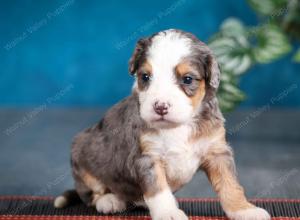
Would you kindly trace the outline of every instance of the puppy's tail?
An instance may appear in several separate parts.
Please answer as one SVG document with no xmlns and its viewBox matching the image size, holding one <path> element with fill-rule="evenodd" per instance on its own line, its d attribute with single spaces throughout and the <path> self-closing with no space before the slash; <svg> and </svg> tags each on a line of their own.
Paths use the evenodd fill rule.
<svg viewBox="0 0 300 220">
<path fill-rule="evenodd" d="M 69 205 L 75 204 L 80 202 L 81 200 L 77 192 L 73 189 L 74 190 L 68 190 L 66 191 L 61 195 L 55 198 L 54 203 L 54 207 L 57 208 L 63 208 Z"/>
</svg>

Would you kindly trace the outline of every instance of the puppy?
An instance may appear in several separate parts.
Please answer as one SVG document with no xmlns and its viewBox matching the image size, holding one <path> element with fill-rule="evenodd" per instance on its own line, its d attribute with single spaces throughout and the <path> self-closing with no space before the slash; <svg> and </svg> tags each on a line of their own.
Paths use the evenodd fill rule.
<svg viewBox="0 0 300 220">
<path fill-rule="evenodd" d="M 182 31 L 172 29 L 163 31 L 138 41 L 129 63 L 129 72 L 136 77 L 131 95 L 110 109 L 98 124 L 84 131 L 76 136 L 72 145 L 71 165 L 75 182 L 76 191 L 66 191 L 63 195 L 56 198 L 54 204 L 58 208 L 64 207 L 79 198 L 87 205 L 96 207 L 99 212 L 106 213 L 123 212 L 126 208 L 127 202 L 145 206 L 149 209 L 152 220 L 184 220 L 188 219 L 184 212 L 179 209 L 173 193 L 191 180 L 194 174 L 200 169 L 205 172 L 219 198 L 224 211 L 230 219 L 261 220 L 271 219 L 269 214 L 264 210 L 248 202 L 236 177 L 232 150 L 225 139 L 224 119 L 219 109 L 216 93 L 220 80 L 220 70 L 211 50 L 193 35 Z"/>
</svg>

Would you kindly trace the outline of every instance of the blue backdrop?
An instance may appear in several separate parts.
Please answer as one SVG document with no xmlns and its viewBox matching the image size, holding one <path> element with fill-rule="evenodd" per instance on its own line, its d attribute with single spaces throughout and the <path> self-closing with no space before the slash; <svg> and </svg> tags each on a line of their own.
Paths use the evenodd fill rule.
<svg viewBox="0 0 300 220">
<path fill-rule="evenodd" d="M 239 0 L 163 0 L 141 1 L 137 0 L 123 1 L 111 1 L 59 0 L 55 1 L 21 0 L 0 1 L 0 106 L 27 106 L 40 105 L 46 102 L 52 105 L 77 106 L 109 106 L 130 93 L 132 80 L 128 73 L 127 63 L 137 39 L 163 29 L 177 28 L 192 32 L 206 42 L 211 35 L 218 31 L 219 26 L 223 20 L 229 17 L 239 17 L 246 25 L 257 24 L 257 17 L 245 1 Z M 241 80 L 241 88 L 246 92 L 248 99 L 241 105 L 245 107 L 260 106 L 266 104 L 274 96 L 289 88 L 292 84 L 300 82 L 300 76 L 299 65 L 292 64 L 289 56 L 270 65 L 258 66 L 251 69 Z M 300 107 L 300 93 L 297 88 L 285 98 L 275 103 L 276 106 L 293 107 Z"/>
</svg>

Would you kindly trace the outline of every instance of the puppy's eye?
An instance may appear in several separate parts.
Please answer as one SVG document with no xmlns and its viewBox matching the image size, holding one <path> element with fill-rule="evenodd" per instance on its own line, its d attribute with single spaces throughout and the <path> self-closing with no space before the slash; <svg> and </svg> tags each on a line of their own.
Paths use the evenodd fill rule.
<svg viewBox="0 0 300 220">
<path fill-rule="evenodd" d="M 142 81 L 146 83 L 147 82 L 150 80 L 150 75 L 147 73 L 142 73 L 141 76 Z"/>
<path fill-rule="evenodd" d="M 193 78 L 189 76 L 185 76 L 182 78 L 182 82 L 187 85 L 189 85 L 193 82 Z"/>
</svg>

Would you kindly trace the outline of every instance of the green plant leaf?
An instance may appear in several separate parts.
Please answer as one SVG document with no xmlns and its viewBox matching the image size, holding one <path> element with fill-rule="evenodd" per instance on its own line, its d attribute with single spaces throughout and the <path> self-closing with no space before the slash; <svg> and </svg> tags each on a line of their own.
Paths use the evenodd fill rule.
<svg viewBox="0 0 300 220">
<path fill-rule="evenodd" d="M 223 35 L 226 36 L 231 36 L 244 35 L 245 33 L 245 28 L 242 23 L 238 19 L 234 18 L 228 18 L 222 23 L 221 28 L 220 28 Z"/>
<path fill-rule="evenodd" d="M 219 101 L 219 105 L 222 111 L 222 112 L 226 112 L 231 111 L 233 110 L 235 106 L 245 99 L 245 96 L 243 92 L 238 88 L 236 83 L 232 82 L 231 83 L 227 83 L 221 82 L 220 88 L 219 88 L 217 96 Z M 222 73 L 225 74 L 227 73 Z"/>
<path fill-rule="evenodd" d="M 247 30 L 240 21 L 236 19 L 231 18 L 225 20 L 221 26 L 221 30 L 219 34 L 214 36 L 209 43 L 209 46 L 213 51 L 223 71 L 231 72 L 236 75 L 239 75 L 245 72 L 252 64 L 252 54 L 249 41 L 247 37 Z"/>
<path fill-rule="evenodd" d="M 275 15 L 281 11 L 279 10 L 284 10 L 288 3 L 288 0 L 248 0 L 249 5 L 257 12 L 262 15 L 268 16 L 272 16 Z"/>
<path fill-rule="evenodd" d="M 212 37 L 209 43 L 209 46 L 213 51 L 220 66 L 222 74 L 221 75 L 221 81 L 217 96 L 218 96 L 219 103 L 220 107 L 223 112 L 227 112 L 233 110 L 236 105 L 242 101 L 245 97 L 244 93 L 238 88 L 238 76 L 243 73 L 252 65 L 252 61 L 250 43 L 247 37 L 247 30 L 241 22 L 236 19 L 230 18 L 225 20 L 221 26 L 220 31 L 218 34 Z"/>
<path fill-rule="evenodd" d="M 300 63 L 300 47 L 295 54 L 293 58 L 293 61 L 298 62 Z"/>
<path fill-rule="evenodd" d="M 267 24 L 265 25 L 260 27 L 257 31 L 255 38 L 256 38 L 256 45 L 253 46 L 253 53 L 255 60 L 259 63 L 270 63 L 270 62 L 279 58 L 285 55 L 289 52 L 290 52 L 292 48 L 287 37 L 286 36 L 279 27 L 276 26 L 271 24 Z"/>
<path fill-rule="evenodd" d="M 218 90 L 217 97 L 218 95 L 219 105 L 220 107 L 223 112 L 227 112 L 233 110 L 235 106 L 245 99 L 245 95 L 244 94 L 238 87 L 238 80 L 237 76 L 232 73 L 224 71 L 222 71 L 221 77 L 221 81 L 220 86 Z"/>
<path fill-rule="evenodd" d="M 239 76 L 244 73 L 253 65 L 257 63 L 267 64 L 289 53 L 292 47 L 287 36 L 300 37 L 299 31 L 300 17 L 299 11 L 300 5 L 300 0 L 247 0 L 251 7 L 259 14 L 265 17 L 264 24 L 246 28 L 240 20 L 233 18 L 226 19 L 222 24 L 218 33 L 211 37 L 208 45 L 212 49 L 221 68 L 221 83 L 217 94 L 222 111 L 231 111 L 240 102 L 245 99 L 245 95 L 238 87 Z M 300 62 L 300 48 L 293 58 L 295 62 Z"/>
</svg>

